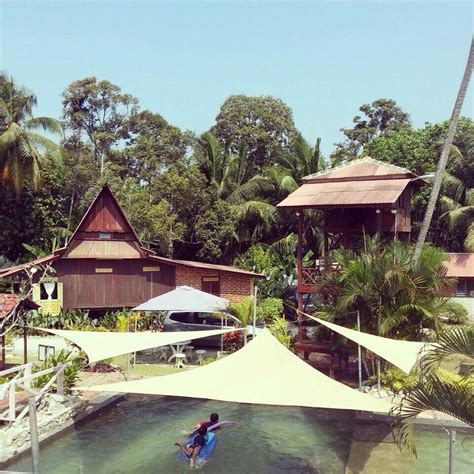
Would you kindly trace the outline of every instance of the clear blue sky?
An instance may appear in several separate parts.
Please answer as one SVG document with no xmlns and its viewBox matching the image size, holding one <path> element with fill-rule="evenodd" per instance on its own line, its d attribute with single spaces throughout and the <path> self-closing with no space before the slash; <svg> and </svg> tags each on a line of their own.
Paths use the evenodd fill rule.
<svg viewBox="0 0 474 474">
<path fill-rule="evenodd" d="M 383 97 L 393 98 L 410 114 L 416 126 L 449 118 L 466 61 L 473 24 L 473 8 L 470 2 L 296 2 L 126 2 L 120 1 L 84 2 L 16 2 L 3 1 L 0 6 L 1 22 L 0 68 L 37 93 L 39 102 L 36 115 L 61 116 L 61 93 L 70 82 L 91 75 L 114 82 L 139 99 L 142 107 L 162 114 L 169 122 L 182 128 L 202 132 L 212 125 L 222 103 L 230 94 L 271 95 L 282 98 L 293 110 L 296 125 L 312 143 L 320 135 L 326 155 L 332 150 L 334 142 L 341 139 L 340 128 L 349 125 L 359 105 Z M 472 116 L 472 85 L 463 112 Z"/>
</svg>

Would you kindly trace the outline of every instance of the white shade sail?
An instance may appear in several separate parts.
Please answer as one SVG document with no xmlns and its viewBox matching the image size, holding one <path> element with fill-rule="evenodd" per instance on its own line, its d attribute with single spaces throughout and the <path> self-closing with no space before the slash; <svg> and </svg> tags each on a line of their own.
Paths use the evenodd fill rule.
<svg viewBox="0 0 474 474">
<path fill-rule="evenodd" d="M 312 319 L 334 331 L 373 352 L 402 370 L 408 374 L 422 353 L 431 349 L 432 345 L 424 342 L 414 342 L 392 339 L 361 332 L 340 326 L 306 314 L 306 316 Z"/>
<path fill-rule="evenodd" d="M 120 355 L 181 342 L 189 340 L 193 340 L 206 337 L 219 335 L 236 330 L 235 328 L 222 330 L 223 329 L 200 331 L 160 332 L 106 332 L 61 330 L 36 328 L 34 329 L 45 331 L 65 338 L 77 345 L 86 353 L 91 363 L 106 359 Z"/>
<path fill-rule="evenodd" d="M 153 298 L 132 309 L 138 311 L 184 311 L 205 312 L 224 311 L 229 304 L 229 300 L 186 286 L 179 286 L 173 290 Z"/>
<path fill-rule="evenodd" d="M 100 385 L 89 387 L 80 387 L 81 390 L 148 394 L 200 398 L 240 403 L 360 410 L 388 413 L 391 407 L 388 402 L 357 391 L 328 377 L 310 366 L 286 348 L 272 336 L 268 329 L 264 329 L 258 336 L 241 349 L 234 353 L 202 367 L 172 375 L 155 377 L 134 381 Z"/>
</svg>

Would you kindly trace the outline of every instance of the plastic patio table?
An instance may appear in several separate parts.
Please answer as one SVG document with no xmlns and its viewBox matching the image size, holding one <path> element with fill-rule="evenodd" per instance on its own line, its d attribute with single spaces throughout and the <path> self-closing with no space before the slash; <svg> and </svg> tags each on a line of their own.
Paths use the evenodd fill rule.
<svg viewBox="0 0 474 474">
<path fill-rule="evenodd" d="M 176 354 L 181 353 L 183 353 L 184 347 L 188 345 L 193 341 L 189 340 L 186 340 L 188 341 L 184 341 L 177 343 L 173 344 L 169 344 L 169 348 L 170 347 L 172 351 L 172 355 L 168 358 L 168 362 L 171 362 L 172 359 L 176 357 Z"/>
</svg>

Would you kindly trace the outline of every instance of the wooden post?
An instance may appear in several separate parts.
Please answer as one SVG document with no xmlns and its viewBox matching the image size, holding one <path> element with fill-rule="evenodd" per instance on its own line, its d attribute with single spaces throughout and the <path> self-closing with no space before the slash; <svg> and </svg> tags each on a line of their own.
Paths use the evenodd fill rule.
<svg viewBox="0 0 474 474">
<path fill-rule="evenodd" d="M 29 410 L 29 414 L 30 436 L 31 440 L 32 460 L 32 473 L 39 473 L 39 448 L 38 429 L 36 411 L 36 401 L 34 396 L 30 396 L 28 400 Z"/>
<path fill-rule="evenodd" d="M 32 369 L 31 365 L 26 365 L 25 369 L 24 370 L 23 376 L 25 379 L 24 385 L 28 388 L 31 388 L 32 384 L 32 380 L 31 377 L 32 373 Z"/>
<path fill-rule="evenodd" d="M 329 245 L 328 238 L 328 234 L 325 230 L 323 233 L 323 250 L 324 254 L 323 254 L 325 257 L 328 256 L 329 252 Z"/>
<path fill-rule="evenodd" d="M 301 210 L 296 213 L 298 219 L 297 234 L 298 238 L 297 243 L 297 306 L 298 333 L 300 337 L 303 335 L 303 329 L 302 327 L 303 317 L 302 313 L 303 309 L 303 296 L 300 290 L 300 286 L 303 284 L 302 271 L 303 234 L 304 220 L 303 210 Z"/>
<path fill-rule="evenodd" d="M 27 319 L 26 312 L 24 312 L 23 317 L 23 341 L 24 359 L 23 363 L 26 364 L 28 363 L 28 358 L 27 354 L 28 346 L 27 340 L 28 334 Z"/>
<path fill-rule="evenodd" d="M 64 395 L 64 368 L 63 370 L 62 368 L 57 376 L 56 383 L 57 381 L 57 386 L 56 393 L 60 395 Z"/>
<path fill-rule="evenodd" d="M 4 369 L 6 364 L 6 360 L 5 341 L 5 336 L 2 332 L 2 335 L 0 339 L 1 351 L 0 369 Z M 2 329 L 1 329 L 2 331 L 4 330 Z"/>
<path fill-rule="evenodd" d="M 9 387 L 9 413 L 8 417 L 11 422 L 15 421 L 16 415 L 16 398 L 15 383 L 12 383 Z"/>
</svg>

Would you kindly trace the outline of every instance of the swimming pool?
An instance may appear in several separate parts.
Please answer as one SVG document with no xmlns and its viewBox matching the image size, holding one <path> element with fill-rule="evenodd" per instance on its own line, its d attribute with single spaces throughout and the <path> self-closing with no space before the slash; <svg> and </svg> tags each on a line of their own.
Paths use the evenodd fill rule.
<svg viewBox="0 0 474 474">
<path fill-rule="evenodd" d="M 220 412 L 221 419 L 233 420 L 239 423 L 218 432 L 218 445 L 210 461 L 200 471 L 207 473 L 344 473 L 351 456 L 352 435 L 355 424 L 353 413 L 335 410 L 331 411 L 301 408 L 258 406 L 167 397 L 130 396 L 119 405 L 49 445 L 41 448 L 41 470 L 47 474 L 90 473 L 189 473 L 189 466 L 176 460 L 177 449 L 172 443 L 185 437 L 180 432 L 191 427 L 214 411 Z M 411 472 L 422 473 L 447 473 L 448 439 L 442 432 L 422 432 L 418 441 L 419 458 L 416 462 L 410 460 Z M 456 473 L 471 472 L 474 441 L 458 433 L 456 465 Z M 400 472 L 400 453 L 392 447 L 383 452 L 384 445 L 376 448 L 382 451 L 384 472 Z M 31 471 L 31 460 L 26 458 L 9 466 L 9 470 Z"/>
</svg>

